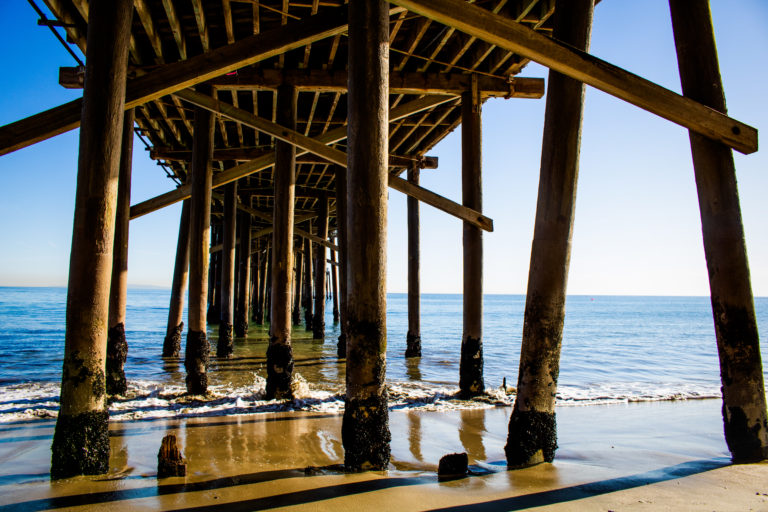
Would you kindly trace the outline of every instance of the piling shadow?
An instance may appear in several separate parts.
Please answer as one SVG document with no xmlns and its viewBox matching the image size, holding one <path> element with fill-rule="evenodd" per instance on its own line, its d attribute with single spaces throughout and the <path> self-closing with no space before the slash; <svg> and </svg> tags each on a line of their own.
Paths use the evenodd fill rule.
<svg viewBox="0 0 768 512">
<path fill-rule="evenodd" d="M 568 487 L 480 503 L 435 509 L 429 512 L 477 512 L 505 510 L 510 511 L 524 510 L 530 508 L 569 502 L 672 480 L 699 474 L 730 465 L 730 460 L 726 458 L 714 458 L 687 462 L 638 474 Z"/>
</svg>

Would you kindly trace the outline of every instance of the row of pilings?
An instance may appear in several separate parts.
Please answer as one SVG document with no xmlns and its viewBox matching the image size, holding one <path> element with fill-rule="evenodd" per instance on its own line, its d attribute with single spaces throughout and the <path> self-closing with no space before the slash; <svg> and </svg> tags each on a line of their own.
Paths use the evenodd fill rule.
<svg viewBox="0 0 768 512">
<path fill-rule="evenodd" d="M 109 460 L 107 393 L 125 389 L 118 370 L 124 361 L 126 211 L 128 174 L 119 172 L 130 160 L 131 113 L 124 115 L 132 1 L 91 2 L 73 237 L 70 265 L 60 409 L 53 441 L 52 478 L 107 472 Z M 387 469 L 390 456 L 386 382 L 386 249 L 388 161 L 389 5 L 381 0 L 359 0 L 349 5 L 348 162 L 336 171 L 342 339 L 338 353 L 346 357 L 346 392 L 342 436 L 347 470 Z M 294 216 L 296 147 L 283 141 L 276 144 L 275 193 L 271 240 L 258 246 L 258 277 L 249 285 L 250 262 L 240 262 L 240 280 L 235 284 L 236 184 L 225 190 L 225 222 L 220 231 L 222 250 L 210 277 L 213 115 L 203 108 L 195 108 L 194 139 L 188 180 L 192 197 L 183 205 L 173 296 L 179 302 L 187 274 L 189 302 L 184 356 L 187 390 L 192 394 L 206 393 L 210 347 L 207 335 L 209 305 L 219 313 L 219 355 L 231 355 L 231 329 L 244 329 L 248 306 L 235 307 L 233 290 L 238 286 L 245 297 L 255 297 L 263 318 L 268 315 L 271 329 L 267 360 L 267 395 L 276 398 L 290 398 L 293 363 L 291 336 L 296 298 Z M 552 460 L 556 446 L 555 403 L 578 166 L 583 90 L 581 83 L 550 70 L 538 201 L 527 294 L 517 393 L 506 448 L 508 466 L 517 467 Z M 756 323 L 731 151 L 721 143 L 690 133 L 723 386 L 725 436 L 735 461 L 759 460 L 767 457 L 768 425 Z M 671 0 L 670 5 L 684 95 L 724 113 L 725 107 L 707 0 Z M 460 385 L 464 397 L 482 393 L 482 237 L 466 223 L 464 229 L 464 309 Z M 474 88 L 462 96 L 462 189 L 464 205 L 480 211 L 480 100 Z M 576 48 L 587 50 L 594 0 L 556 0 L 554 37 Z M 302 251 L 303 283 L 306 323 L 322 334 L 325 271 L 311 276 L 312 247 L 305 238 Z M 279 124 L 292 130 L 296 125 L 296 90 L 284 85 L 278 90 Z M 181 307 L 172 303 L 164 354 L 179 352 L 182 330 Z M 418 317 L 416 304 L 409 320 L 408 355 L 419 355 Z M 328 200 L 321 201 L 317 236 L 328 241 Z M 241 247 L 250 247 L 251 227 L 243 220 L 240 231 Z M 413 251 L 408 273 L 418 275 L 418 250 Z M 315 252 L 315 268 L 325 268 L 325 249 Z M 308 306 L 313 280 L 316 292 L 313 313 Z M 418 209 L 409 203 L 409 217 L 418 220 Z M 419 179 L 415 169 L 408 173 L 412 184 Z M 198 92 L 208 92 L 206 85 L 197 85 Z M 418 298 L 417 279 L 411 284 Z"/>
</svg>

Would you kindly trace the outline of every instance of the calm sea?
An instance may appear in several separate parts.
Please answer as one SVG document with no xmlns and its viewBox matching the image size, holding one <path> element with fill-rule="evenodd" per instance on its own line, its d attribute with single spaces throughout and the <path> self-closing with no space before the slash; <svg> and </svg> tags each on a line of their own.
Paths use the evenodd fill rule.
<svg viewBox="0 0 768 512">
<path fill-rule="evenodd" d="M 709 298 L 702 297 L 568 296 L 559 386 L 560 404 L 711 398 L 719 396 L 719 370 Z M 211 394 L 205 399 L 185 397 L 183 359 L 162 360 L 160 354 L 166 326 L 169 290 L 131 289 L 128 294 L 126 335 L 130 347 L 125 371 L 129 382 L 129 394 L 111 404 L 111 415 L 116 419 L 258 412 L 293 409 L 334 411 L 343 406 L 344 364 L 335 358 L 338 326 L 333 323 L 328 302 L 327 333 L 325 341 L 313 340 L 301 325 L 294 328 L 295 400 L 289 403 L 264 401 L 265 356 L 268 337 L 266 328 L 252 324 L 247 338 L 236 341 L 234 358 L 226 360 L 212 358 L 210 372 Z M 484 299 L 484 332 L 485 382 L 491 396 L 486 401 L 467 403 L 456 400 L 462 324 L 462 295 L 422 295 L 422 359 L 409 361 L 403 357 L 407 327 L 407 296 L 389 293 L 387 371 L 392 407 L 455 408 L 509 404 L 515 396 L 500 389 L 504 377 L 510 389 L 516 384 L 525 297 L 521 295 L 487 295 Z M 66 288 L 0 288 L 0 422 L 50 417 L 57 414 L 65 322 Z M 768 321 L 768 298 L 755 299 L 761 338 L 765 340 Z M 208 333 L 215 351 L 216 326 L 211 326 Z"/>
</svg>

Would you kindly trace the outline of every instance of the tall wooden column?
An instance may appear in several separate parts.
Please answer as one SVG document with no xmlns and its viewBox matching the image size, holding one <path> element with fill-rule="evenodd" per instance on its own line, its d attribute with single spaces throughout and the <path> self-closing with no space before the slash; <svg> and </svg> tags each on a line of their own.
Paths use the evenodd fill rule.
<svg viewBox="0 0 768 512">
<path fill-rule="evenodd" d="M 210 348 L 206 333 L 207 324 L 206 319 L 207 289 L 209 264 L 212 172 L 211 166 L 214 120 L 211 113 L 201 108 L 196 108 L 194 118 L 194 132 L 191 167 L 190 241 L 188 329 L 185 353 L 186 385 L 189 394 L 203 394 L 207 392 L 207 370 Z M 208 93 L 210 88 L 206 86 L 198 86 L 198 90 Z"/>
<path fill-rule="evenodd" d="M 407 343 L 405 357 L 421 357 L 420 318 L 420 235 L 419 200 L 409 196 L 407 202 L 408 256 L 408 322 Z M 415 165 L 407 170 L 407 180 L 415 185 L 419 184 L 420 169 Z"/>
<path fill-rule="evenodd" d="M 315 288 L 316 292 L 315 296 L 314 313 L 312 324 L 313 332 L 313 339 L 324 339 L 325 331 L 326 276 L 326 247 L 320 244 L 316 244 L 315 251 Z M 318 223 L 317 236 L 326 241 L 328 237 L 328 199 L 324 197 L 319 200 Z"/>
<path fill-rule="evenodd" d="M 339 290 L 338 285 L 337 258 L 335 249 L 330 251 L 331 259 L 331 265 L 330 270 L 331 274 L 332 288 L 333 311 L 332 312 L 334 325 L 339 322 Z"/>
<path fill-rule="evenodd" d="M 190 199 L 183 201 L 179 227 L 171 295 L 167 328 L 163 348 L 163 357 L 178 357 L 180 353 L 182 332 L 184 327 L 183 318 L 183 313 L 189 266 L 189 231 Z"/>
<path fill-rule="evenodd" d="M 732 151 L 728 146 L 689 131 L 698 194 L 705 252 L 709 276 L 712 305 L 721 372 L 725 439 L 735 462 L 757 461 L 768 457 L 768 420 L 766 416 L 766 401 L 759 342 Z M 669 0 L 683 94 L 688 97 L 720 112 L 727 113 L 708 2 L 704 0 Z"/>
<path fill-rule="evenodd" d="M 127 389 L 124 367 L 127 358 L 128 346 L 125 334 L 128 266 L 128 250 L 132 159 L 134 111 L 130 108 L 124 115 L 117 199 L 111 283 L 110 292 L 106 368 L 106 389 L 108 395 L 124 395 Z"/>
<path fill-rule="evenodd" d="M 347 169 L 342 166 L 335 166 L 336 198 L 336 211 L 338 231 L 339 261 L 340 301 L 340 318 L 341 322 L 337 348 L 337 356 L 345 359 L 347 342 L 346 338 L 347 326 L 347 308 L 348 296 L 347 263 L 348 261 L 347 252 Z"/>
<path fill-rule="evenodd" d="M 293 326 L 300 325 L 302 304 L 303 270 L 303 251 L 301 250 L 302 244 L 301 239 L 298 239 L 294 247 L 295 260 L 294 267 L 294 292 L 293 299 L 292 320 Z"/>
<path fill-rule="evenodd" d="M 210 255 L 209 260 L 208 300 L 207 323 L 212 324 L 218 324 L 220 320 L 221 288 L 221 281 L 222 251 L 216 251 Z M 211 246 L 223 244 L 223 223 L 219 222 L 213 221 L 210 230 L 210 242 Z"/>
<path fill-rule="evenodd" d="M 264 248 L 259 251 L 259 287 L 257 303 L 255 309 L 255 323 L 258 325 L 262 325 L 265 321 L 264 316 L 266 289 L 268 285 L 269 281 L 267 277 L 267 267 L 269 263 L 269 259 L 268 242 L 263 244 Z"/>
<path fill-rule="evenodd" d="M 268 398 L 291 398 L 291 383 L 293 367 L 293 359 L 291 343 L 291 288 L 293 265 L 293 241 L 296 151 L 294 146 L 285 142 L 277 141 L 274 172 L 275 194 L 273 220 L 273 239 L 271 299 L 271 335 L 267 355 L 267 377 L 266 392 Z M 295 130 L 296 124 L 297 96 L 296 88 L 289 86 L 281 86 L 278 90 L 278 124 Z"/>
<path fill-rule="evenodd" d="M 505 449 L 508 466 L 517 467 L 552 461 L 557 447 L 555 401 L 565 309 L 566 287 L 569 264 L 579 158 L 584 89 L 582 83 L 551 70 L 549 74 L 538 199 L 530 264 L 516 399 L 510 419 L 508 440 Z M 583 50 L 588 50 L 594 0 L 557 0 L 554 24 L 554 38 Z"/>
<path fill-rule="evenodd" d="M 355 244 L 348 244 L 348 311 L 346 393 L 342 435 L 347 470 L 384 470 L 390 459 L 387 395 L 385 383 L 386 359 L 386 240 L 387 218 L 389 73 L 389 28 L 388 3 L 382 0 L 358 0 L 349 4 L 348 146 L 347 211 L 348 236 Z"/>
<path fill-rule="evenodd" d="M 239 230 L 240 246 L 238 266 L 238 288 L 237 301 L 235 309 L 235 335 L 239 337 L 244 337 L 247 335 L 249 323 L 249 317 L 248 313 L 250 308 L 249 285 L 251 277 L 250 271 L 251 267 L 251 255 L 250 251 L 251 241 L 251 216 L 249 213 L 241 212 L 240 219 L 240 228 Z"/>
<path fill-rule="evenodd" d="M 223 242 L 221 254 L 221 302 L 217 357 L 231 357 L 233 350 L 233 334 L 235 287 L 235 265 L 237 202 L 237 182 L 225 185 L 224 196 L 224 216 L 222 225 L 223 235 Z"/>
<path fill-rule="evenodd" d="M 313 268 L 312 245 L 311 240 L 304 238 L 304 275 L 303 279 L 304 283 L 304 287 L 302 295 L 306 331 L 312 331 L 313 307 Z M 310 222 L 307 229 L 311 233 L 312 227 Z"/>
<path fill-rule="evenodd" d="M 120 147 L 123 130 L 124 104 L 131 20 L 133 5 L 130 0 L 116 0 L 112 2 L 93 2 L 89 11 L 87 63 L 80 132 L 77 187 L 68 284 L 64 358 L 60 398 L 61 404 L 53 438 L 51 477 L 55 479 L 82 474 L 99 474 L 108 471 L 109 455 L 108 415 L 106 408 L 105 367 L 109 297 L 115 220 L 116 197 L 120 158 Z"/>
<path fill-rule="evenodd" d="M 251 321 L 255 322 L 258 302 L 258 296 L 260 284 L 259 269 L 259 254 L 257 250 L 251 254 L 251 277 L 250 304 L 250 317 Z"/>
<path fill-rule="evenodd" d="M 483 250 L 481 229 L 464 221 L 463 226 L 463 332 L 461 348 L 459 393 L 466 398 L 484 393 L 482 338 L 482 290 Z M 481 131 L 481 103 L 475 80 L 471 90 L 462 94 L 462 204 L 479 212 L 482 210 L 481 149 L 482 140 Z"/>
</svg>

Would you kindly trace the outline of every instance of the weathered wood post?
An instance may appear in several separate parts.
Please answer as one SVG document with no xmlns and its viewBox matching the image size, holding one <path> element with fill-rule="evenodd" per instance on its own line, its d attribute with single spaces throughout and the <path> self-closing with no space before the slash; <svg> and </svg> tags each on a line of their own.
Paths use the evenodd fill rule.
<svg viewBox="0 0 768 512">
<path fill-rule="evenodd" d="M 419 201 L 409 195 L 407 199 L 408 259 L 408 322 L 407 343 L 405 357 L 421 357 L 420 316 L 420 234 Z M 419 182 L 420 168 L 414 165 L 407 170 L 407 180 L 417 186 Z"/>
<path fill-rule="evenodd" d="M 579 158 L 584 89 L 582 83 L 550 69 L 548 84 L 538 199 L 530 264 L 516 399 L 510 419 L 508 439 L 505 449 L 508 466 L 517 467 L 552 461 L 557 447 L 555 401 L 565 310 L 566 287 L 569 264 Z M 556 0 L 553 37 L 582 50 L 588 49 L 594 0 Z"/>
<path fill-rule="evenodd" d="M 196 108 L 194 116 L 194 131 L 191 168 L 190 241 L 188 331 L 185 351 L 186 385 L 189 394 L 205 394 L 207 390 L 207 370 L 210 348 L 206 333 L 207 324 L 206 319 L 207 291 L 209 262 L 212 171 L 211 167 L 214 121 L 212 114 L 201 108 Z M 211 91 L 208 86 L 198 86 L 198 90 L 207 93 Z"/>
<path fill-rule="evenodd" d="M 251 253 L 251 271 L 250 269 L 251 277 L 250 304 L 250 319 L 255 322 L 256 318 L 256 312 L 258 301 L 258 292 L 260 284 L 259 279 L 259 260 L 258 251 Z"/>
<path fill-rule="evenodd" d="M 346 167 L 340 166 L 335 166 L 336 198 L 337 233 L 338 237 L 339 255 L 340 311 L 340 318 L 341 322 L 337 348 L 337 356 L 341 358 L 346 358 L 347 306 L 348 299 L 347 262 L 347 184 L 347 171 Z"/>
<path fill-rule="evenodd" d="M 80 130 L 77 186 L 68 284 L 64 356 L 60 400 L 61 405 L 53 437 L 51 479 L 57 479 L 82 474 L 99 474 L 108 471 L 109 457 L 108 412 L 106 408 L 105 365 L 110 285 L 121 140 L 123 132 L 124 105 L 130 31 L 133 6 L 131 0 L 116 0 L 112 2 L 93 2 L 89 11 L 87 62 Z"/>
<path fill-rule="evenodd" d="M 337 263 L 336 250 L 330 250 L 331 260 L 331 265 L 330 269 L 331 273 L 332 289 L 333 311 L 332 310 L 334 324 L 339 323 L 339 297 Z"/>
<path fill-rule="evenodd" d="M 271 324 L 271 318 L 272 286 L 273 258 L 272 254 L 273 252 L 271 245 L 268 244 L 267 249 L 266 287 L 264 291 L 264 313 L 265 317 L 264 321 Z"/>
<path fill-rule="evenodd" d="M 463 397 L 471 397 L 484 393 L 482 336 L 482 290 L 483 250 L 481 229 L 465 221 L 463 225 L 463 330 L 460 365 L 460 392 Z M 482 142 L 481 127 L 481 101 L 476 81 L 473 74 L 472 89 L 462 94 L 462 121 L 461 125 L 462 143 L 462 204 L 479 212 L 482 210 L 481 149 Z"/>
<path fill-rule="evenodd" d="M 305 331 L 312 331 L 313 307 L 313 257 L 312 244 L 309 239 L 304 239 L 304 289 L 302 293 L 305 323 Z M 311 221 L 308 224 L 308 232 L 312 232 Z"/>
<path fill-rule="evenodd" d="M 231 357 L 233 352 L 233 332 L 235 288 L 235 267 L 237 200 L 237 181 L 224 186 L 224 214 L 222 226 L 223 236 L 223 241 L 221 253 L 221 295 L 219 333 L 217 347 L 217 357 Z"/>
<path fill-rule="evenodd" d="M 292 321 L 293 325 L 299 325 L 301 320 L 303 278 L 303 251 L 301 250 L 302 244 L 301 239 L 297 239 L 294 248 L 295 259 L 294 270 L 294 290 L 292 316 Z"/>
<path fill-rule="evenodd" d="M 269 244 L 267 241 L 262 250 L 259 251 L 259 286 L 258 299 L 255 310 L 255 323 L 258 325 L 262 325 L 265 319 L 264 316 L 266 292 L 267 286 L 272 286 L 269 283 L 267 268 L 269 263 L 269 252 L 268 248 Z"/>
<path fill-rule="evenodd" d="M 389 463 L 390 457 L 387 395 L 385 383 L 386 357 L 386 245 L 388 166 L 389 48 L 388 3 L 382 0 L 358 0 L 349 4 L 348 146 L 347 215 L 348 238 L 356 242 L 348 245 L 348 274 L 346 396 L 342 430 L 346 470 L 384 470 Z"/>
<path fill-rule="evenodd" d="M 106 389 L 108 395 L 121 395 L 128 391 L 124 368 L 127 357 L 128 347 L 125 332 L 128 266 L 128 248 L 130 213 L 130 204 L 134 111 L 130 108 L 124 115 L 117 198 L 117 204 L 113 252 L 113 259 L 109 305 L 109 317 L 107 343 L 106 372 Z"/>
<path fill-rule="evenodd" d="M 241 212 L 240 219 L 240 228 L 239 230 L 240 246 L 238 266 L 238 290 L 237 301 L 235 309 L 235 322 L 234 327 L 236 336 L 240 337 L 244 337 L 248 334 L 249 318 L 248 312 L 250 308 L 249 285 L 251 277 L 250 271 L 251 267 L 251 255 L 250 251 L 251 241 L 251 215 L 245 212 Z"/>
<path fill-rule="evenodd" d="M 207 323 L 212 324 L 218 324 L 220 320 L 222 280 L 221 282 L 223 251 L 216 251 L 209 256 L 208 304 L 207 317 Z M 210 230 L 210 242 L 211 246 L 223 244 L 223 222 L 219 222 L 213 221 Z"/>
<path fill-rule="evenodd" d="M 312 323 L 313 335 L 313 339 L 324 339 L 325 331 L 326 276 L 326 247 L 320 244 L 316 244 L 315 251 L 315 295 L 314 314 Z M 317 236 L 326 241 L 328 237 L 328 201 L 327 197 L 323 197 L 318 200 L 319 206 L 317 226 Z"/>
<path fill-rule="evenodd" d="M 728 146 L 689 131 L 699 201 L 703 238 L 711 291 L 711 299 L 721 371 L 725 439 L 735 462 L 757 461 L 768 457 L 768 421 L 766 417 L 766 400 L 757 326 L 732 151 Z M 727 113 L 708 1 L 699 0 L 685 1 L 669 0 L 682 87 L 684 95 L 722 113 Z"/>
<path fill-rule="evenodd" d="M 162 357 L 178 357 L 180 353 L 182 332 L 184 327 L 183 318 L 183 313 L 189 265 L 189 227 L 190 199 L 183 200 L 177 244 L 168 320 L 166 335 L 164 340 Z"/>
<path fill-rule="evenodd" d="M 267 355 L 267 377 L 266 392 L 268 398 L 290 398 L 293 361 L 291 342 L 291 282 L 293 267 L 293 247 L 296 146 L 277 140 L 275 150 L 276 154 L 274 172 L 275 194 L 273 220 L 272 278 L 271 289 L 271 335 Z M 278 123 L 291 129 L 296 128 L 297 90 L 291 86 L 281 86 L 278 90 Z"/>
</svg>

